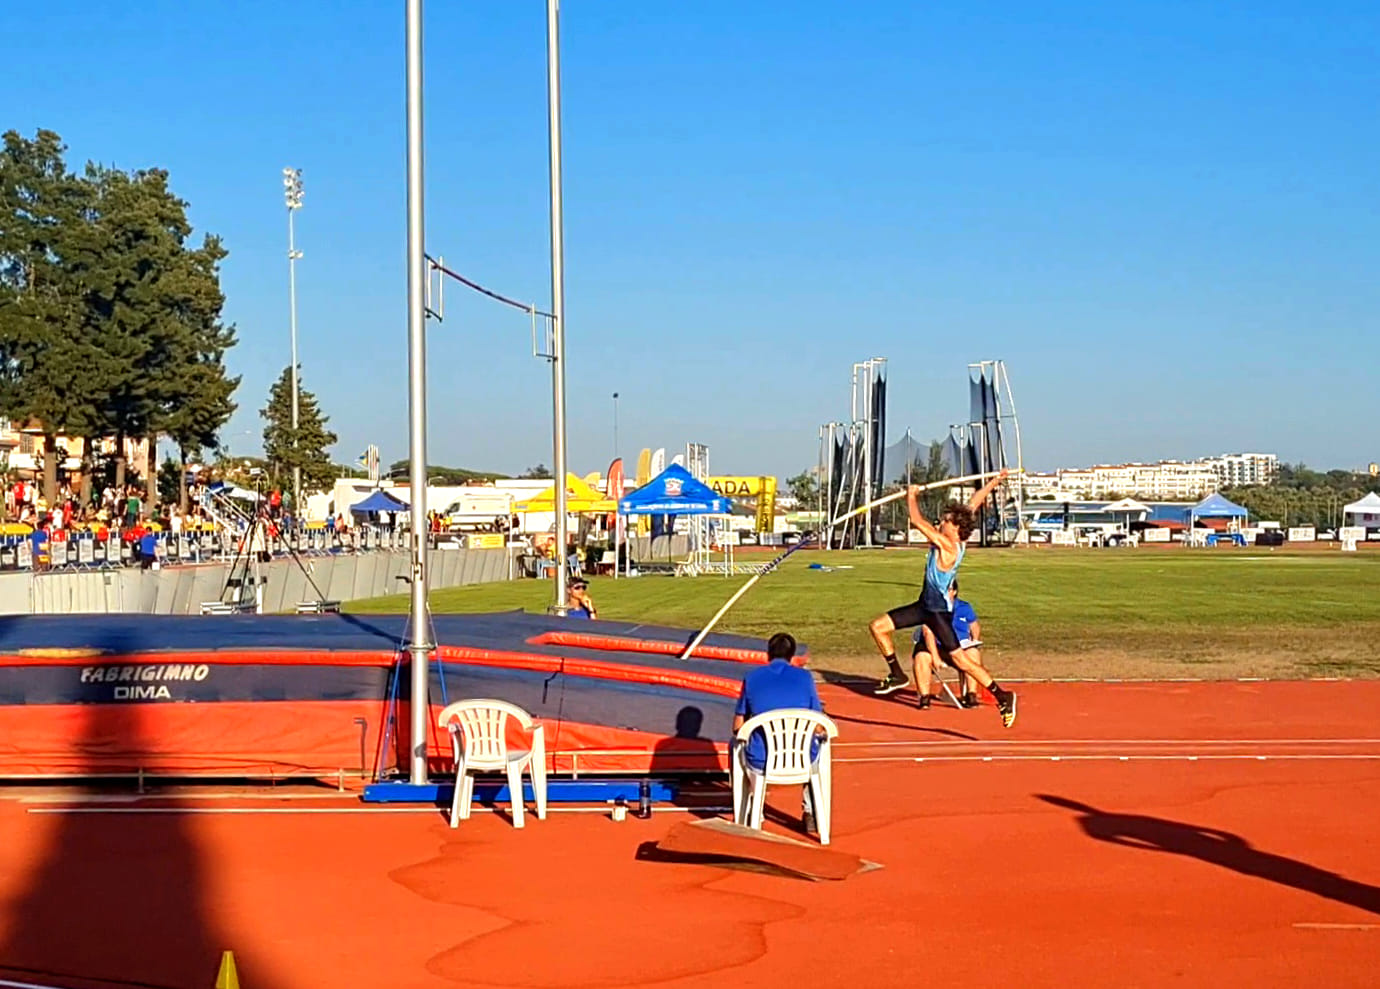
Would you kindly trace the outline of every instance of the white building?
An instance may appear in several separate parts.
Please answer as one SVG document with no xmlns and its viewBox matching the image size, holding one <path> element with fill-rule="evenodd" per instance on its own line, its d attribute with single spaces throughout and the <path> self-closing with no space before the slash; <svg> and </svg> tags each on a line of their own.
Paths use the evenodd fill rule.
<svg viewBox="0 0 1380 989">
<path fill-rule="evenodd" d="M 1163 461 L 1153 464 L 1138 463 L 1104 464 L 1086 468 L 1070 468 L 1044 473 L 1028 473 L 1025 478 L 1026 497 L 1035 500 L 1109 499 L 1123 495 L 1171 501 L 1194 500 L 1229 486 L 1269 484 L 1277 478 L 1278 458 L 1275 454 L 1239 453 L 1192 461 Z"/>
<path fill-rule="evenodd" d="M 1265 485 L 1273 483 L 1278 475 L 1278 457 L 1274 454 L 1248 453 L 1238 453 L 1203 459 L 1199 463 L 1216 474 L 1221 487 L 1252 485 Z"/>
</svg>

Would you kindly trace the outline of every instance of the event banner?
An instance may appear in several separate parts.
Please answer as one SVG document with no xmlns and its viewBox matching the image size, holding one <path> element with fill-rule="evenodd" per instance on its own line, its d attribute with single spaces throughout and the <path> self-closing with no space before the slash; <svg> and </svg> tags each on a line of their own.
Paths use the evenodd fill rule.
<svg viewBox="0 0 1380 989">
<path fill-rule="evenodd" d="M 758 496 L 757 502 L 756 531 L 760 533 L 769 533 L 774 531 L 775 517 L 776 477 L 762 477 L 763 486 Z"/>
</svg>

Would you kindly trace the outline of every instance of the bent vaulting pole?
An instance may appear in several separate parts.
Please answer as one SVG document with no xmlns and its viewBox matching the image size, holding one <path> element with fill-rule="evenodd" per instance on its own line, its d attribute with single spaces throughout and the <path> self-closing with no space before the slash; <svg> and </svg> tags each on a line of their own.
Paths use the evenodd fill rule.
<svg viewBox="0 0 1380 989">
<path fill-rule="evenodd" d="M 567 585 L 568 524 L 566 480 L 567 471 L 565 405 L 565 351 L 561 132 L 559 38 L 559 0 L 547 0 L 548 82 L 551 261 L 553 331 L 551 352 L 553 380 L 553 472 L 555 476 L 555 550 L 556 570 L 554 611 L 562 616 L 566 613 Z"/>
<path fill-rule="evenodd" d="M 429 716 L 428 667 L 431 648 L 426 611 L 427 606 L 426 409 L 425 287 L 427 275 L 424 242 L 423 95 L 422 0 L 406 0 L 407 245 L 408 314 L 411 561 L 410 656 L 410 782 L 415 785 L 427 783 L 426 741 Z"/>
</svg>

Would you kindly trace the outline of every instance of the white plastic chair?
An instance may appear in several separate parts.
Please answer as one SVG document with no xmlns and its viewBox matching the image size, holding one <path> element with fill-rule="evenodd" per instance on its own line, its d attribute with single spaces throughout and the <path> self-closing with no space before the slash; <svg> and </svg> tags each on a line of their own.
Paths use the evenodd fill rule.
<svg viewBox="0 0 1380 989">
<path fill-rule="evenodd" d="M 439 725 L 450 730 L 456 769 L 455 791 L 450 816 L 450 827 L 456 828 L 460 819 L 469 819 L 473 796 L 475 773 L 505 770 L 508 779 L 514 828 L 524 827 L 523 770 L 527 769 L 532 779 L 537 817 L 540 821 L 546 818 L 546 776 L 544 730 L 526 711 L 508 702 L 494 699 L 470 699 L 451 703 L 438 716 Z M 531 736 L 531 748 L 527 750 L 509 750 L 506 733 L 509 719 L 515 719 Z"/>
<path fill-rule="evenodd" d="M 829 844 L 831 817 L 831 740 L 838 735 L 835 723 L 822 713 L 805 709 L 778 709 L 752 717 L 743 724 L 735 737 L 730 765 L 735 823 L 758 829 L 762 827 L 766 788 L 775 784 L 808 784 L 813 798 L 813 808 L 821 844 Z M 749 737 L 760 730 L 765 742 L 765 766 L 761 771 L 749 765 L 746 756 Z M 811 759 L 812 740 L 821 729 L 818 757 Z"/>
</svg>

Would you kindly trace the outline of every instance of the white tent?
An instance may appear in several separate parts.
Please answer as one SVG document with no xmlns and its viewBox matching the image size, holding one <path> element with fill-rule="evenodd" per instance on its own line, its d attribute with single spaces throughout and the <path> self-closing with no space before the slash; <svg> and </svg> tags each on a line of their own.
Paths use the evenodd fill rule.
<svg viewBox="0 0 1380 989">
<path fill-rule="evenodd" d="M 1126 519 L 1126 528 L 1129 533 L 1132 516 L 1138 516 L 1141 521 L 1151 512 L 1150 507 L 1132 498 L 1127 497 L 1102 507 L 1099 511 L 1116 515 L 1124 515 Z"/>
<path fill-rule="evenodd" d="M 1380 527 L 1380 494 L 1371 492 L 1361 499 L 1345 506 L 1343 510 L 1343 520 L 1345 525 L 1368 527 Z"/>
</svg>

